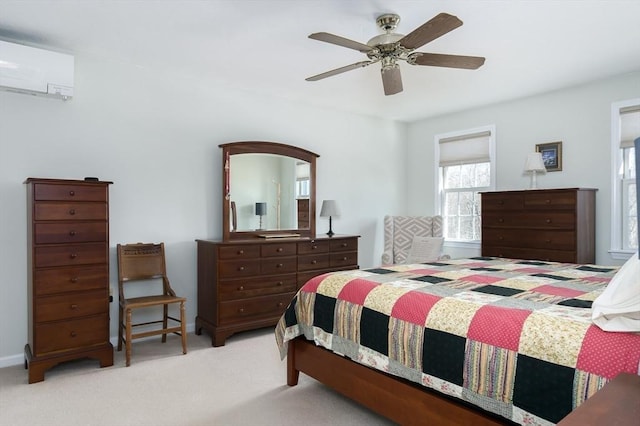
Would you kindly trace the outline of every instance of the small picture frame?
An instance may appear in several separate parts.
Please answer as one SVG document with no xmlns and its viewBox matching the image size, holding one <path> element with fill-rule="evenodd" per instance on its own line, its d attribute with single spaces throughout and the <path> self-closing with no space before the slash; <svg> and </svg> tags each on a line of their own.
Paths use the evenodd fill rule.
<svg viewBox="0 0 640 426">
<path fill-rule="evenodd" d="M 536 152 L 541 152 L 543 160 L 547 173 L 548 172 L 562 171 L 562 141 L 557 141 L 559 142 L 555 142 L 540 144 L 536 144 Z"/>
</svg>

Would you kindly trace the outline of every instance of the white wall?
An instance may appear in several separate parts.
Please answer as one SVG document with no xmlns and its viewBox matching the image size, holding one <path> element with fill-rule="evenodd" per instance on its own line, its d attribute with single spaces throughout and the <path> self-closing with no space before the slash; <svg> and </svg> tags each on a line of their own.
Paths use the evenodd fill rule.
<svg viewBox="0 0 640 426">
<path fill-rule="evenodd" d="M 0 91 L 0 337 L 0 366 L 22 362 L 22 352 L 27 339 L 26 189 L 23 183 L 26 177 L 83 179 L 87 175 L 114 182 L 110 191 L 111 286 L 117 296 L 116 243 L 145 241 L 165 241 L 167 250 L 168 272 L 175 290 L 188 298 L 187 315 L 192 328 L 196 313 L 196 270 L 195 239 L 221 237 L 221 158 L 219 144 L 232 141 L 253 140 L 273 141 L 299 146 L 319 154 L 317 195 L 319 203 L 324 199 L 336 199 L 343 214 L 332 223 L 336 233 L 361 234 L 359 263 L 363 268 L 377 265 L 382 249 L 382 218 L 386 213 L 402 212 L 406 203 L 405 176 L 406 126 L 394 122 L 328 110 L 317 109 L 282 100 L 265 98 L 242 91 L 143 68 L 77 56 L 75 97 L 67 102 Z M 111 336 L 117 335 L 117 304 L 111 303 Z M 329 228 L 326 218 L 317 218 L 317 231 L 322 234 Z"/>
<path fill-rule="evenodd" d="M 524 189 L 529 186 L 529 176 L 522 173 L 527 153 L 534 152 L 536 144 L 558 141 L 563 142 L 563 171 L 547 173 L 538 177 L 538 186 L 542 188 L 581 187 L 597 188 L 596 199 L 596 264 L 620 264 L 607 253 L 610 247 L 611 195 L 611 169 L 610 152 L 611 116 L 610 111 L 612 102 L 640 97 L 640 71 L 618 77 L 515 101 L 498 104 L 412 123 L 408 129 L 408 169 L 411 173 L 408 182 L 408 214 L 433 214 L 435 193 L 434 156 L 434 135 L 492 124 L 496 124 L 497 190 Z M 479 250 L 465 251 L 445 250 L 456 255 L 479 255 Z"/>
</svg>

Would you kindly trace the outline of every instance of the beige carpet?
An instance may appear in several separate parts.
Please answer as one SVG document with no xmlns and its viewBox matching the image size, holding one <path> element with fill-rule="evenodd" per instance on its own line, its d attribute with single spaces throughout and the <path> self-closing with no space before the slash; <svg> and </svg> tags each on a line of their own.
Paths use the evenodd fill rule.
<svg viewBox="0 0 640 426">
<path fill-rule="evenodd" d="M 280 361 L 272 330 L 263 330 L 241 333 L 230 338 L 224 347 L 212 348 L 209 335 L 189 335 L 189 354 L 182 355 L 178 336 L 172 336 L 164 346 L 158 339 L 134 342 L 131 368 L 125 368 L 122 352 L 115 352 L 115 366 L 99 369 L 97 361 L 82 360 L 65 363 L 51 369 L 46 373 L 44 382 L 28 385 L 26 371 L 21 365 L 0 369 L 0 425 L 14 426 L 135 425 L 350 425 L 387 425 L 391 423 L 302 374 L 297 387 L 286 386 L 285 361 Z"/>
</svg>

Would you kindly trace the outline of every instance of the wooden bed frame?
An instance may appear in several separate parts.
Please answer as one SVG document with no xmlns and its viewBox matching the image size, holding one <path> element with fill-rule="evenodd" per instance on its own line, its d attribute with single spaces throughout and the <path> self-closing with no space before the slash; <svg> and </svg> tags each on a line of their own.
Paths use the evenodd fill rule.
<svg viewBox="0 0 640 426">
<path fill-rule="evenodd" d="M 421 424 L 448 426 L 483 426 L 514 425 L 515 423 L 487 412 L 479 408 L 436 392 L 411 382 L 362 365 L 331 352 L 301 337 L 288 342 L 287 369 L 287 385 L 292 386 L 297 385 L 300 371 L 379 414 L 402 425 Z"/>
</svg>

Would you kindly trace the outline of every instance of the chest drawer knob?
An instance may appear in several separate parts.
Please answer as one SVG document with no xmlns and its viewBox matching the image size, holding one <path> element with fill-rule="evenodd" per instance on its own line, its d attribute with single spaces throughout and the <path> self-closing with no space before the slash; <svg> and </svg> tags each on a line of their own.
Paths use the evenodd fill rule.
<svg viewBox="0 0 640 426">
<path fill-rule="evenodd" d="M 502 241 L 503 239 L 504 241 L 504 237 L 501 235 L 497 238 Z"/>
<path fill-rule="evenodd" d="M 75 230 L 71 230 L 69 233 L 69 235 L 73 237 L 74 236 L 76 235 L 76 231 Z"/>
<path fill-rule="evenodd" d="M 79 281 L 78 277 L 72 277 L 71 279 L 70 277 L 70 281 L 73 283 L 77 283 Z"/>
<path fill-rule="evenodd" d="M 279 302 L 278 305 L 278 307 L 283 307 L 284 305 L 284 303 L 283 302 Z"/>
<path fill-rule="evenodd" d="M 317 245 L 313 245 L 312 248 L 312 250 L 315 250 L 319 247 Z"/>
<path fill-rule="evenodd" d="M 343 261 L 346 261 L 347 259 L 346 255 L 345 257 L 342 258 Z"/>
<path fill-rule="evenodd" d="M 499 223 L 503 223 L 504 221 L 504 219 L 503 218 L 499 218 L 498 221 Z"/>
<path fill-rule="evenodd" d="M 74 310 L 78 309 L 78 305 L 76 304 L 71 304 L 70 307 L 70 309 Z"/>
<path fill-rule="evenodd" d="M 317 260 L 312 260 L 311 263 L 312 264 L 314 265 L 317 264 Z"/>
<path fill-rule="evenodd" d="M 75 191 L 71 190 L 70 192 L 69 190 L 69 195 L 71 196 L 75 196 Z"/>
<path fill-rule="evenodd" d="M 77 254 L 75 253 L 71 253 L 70 256 L 71 259 L 75 259 L 77 258 Z"/>
<path fill-rule="evenodd" d="M 244 308 L 239 308 L 238 311 L 240 313 L 244 313 Z"/>
<path fill-rule="evenodd" d="M 78 335 L 77 334 L 75 331 L 71 331 L 69 335 L 70 335 L 70 337 L 74 338 Z"/>
<path fill-rule="evenodd" d="M 550 204 L 551 202 L 551 200 L 547 199 L 545 201 L 546 204 Z"/>
<path fill-rule="evenodd" d="M 238 287 L 239 292 L 240 291 L 243 291 L 244 289 L 244 285 L 243 287 L 242 285 Z"/>
<path fill-rule="evenodd" d="M 547 219 L 544 221 L 548 224 L 549 224 L 553 221 L 551 219 Z"/>
<path fill-rule="evenodd" d="M 283 249 L 284 248 L 280 247 L 275 251 L 280 252 L 284 251 L 283 250 Z"/>
<path fill-rule="evenodd" d="M 245 267 L 244 266 L 240 266 L 239 268 L 238 266 L 238 271 L 244 271 L 245 269 Z"/>
<path fill-rule="evenodd" d="M 341 247 L 345 248 L 349 245 L 347 243 L 343 243 L 342 242 Z"/>
<path fill-rule="evenodd" d="M 546 242 L 547 243 L 551 243 L 551 239 L 547 239 Z"/>
<path fill-rule="evenodd" d="M 282 263 L 280 263 L 275 266 L 278 268 L 280 268 L 284 266 Z"/>
<path fill-rule="evenodd" d="M 280 281 L 276 283 L 277 286 L 281 286 L 284 284 L 282 283 L 284 282 Z"/>
<path fill-rule="evenodd" d="M 238 250 L 237 253 L 237 254 L 241 255 L 244 254 L 244 250 L 240 249 L 242 250 Z"/>
<path fill-rule="evenodd" d="M 75 215 L 76 213 L 75 209 L 70 209 L 69 211 L 69 215 Z"/>
</svg>

